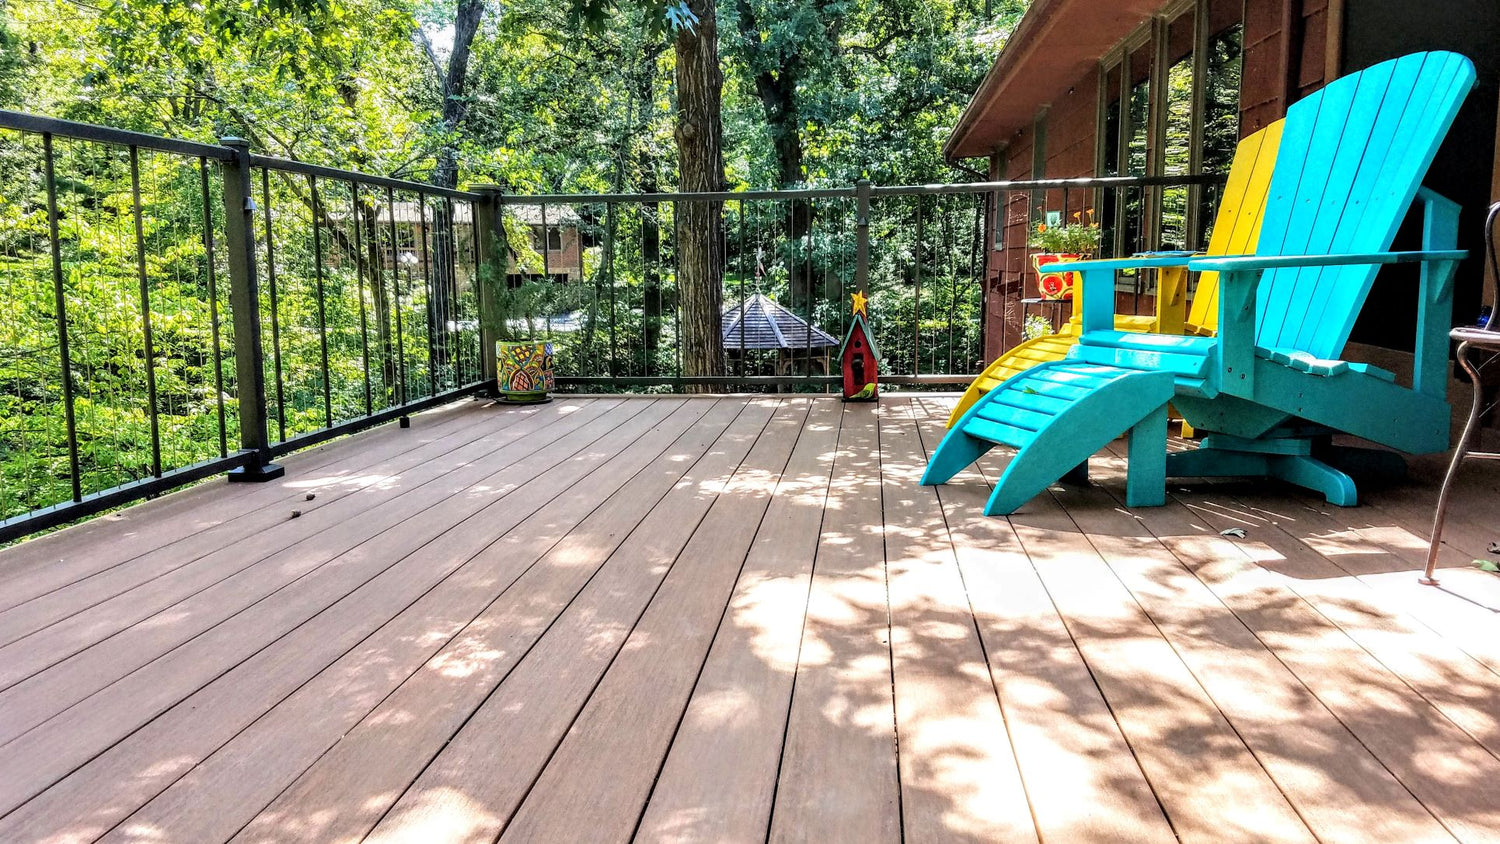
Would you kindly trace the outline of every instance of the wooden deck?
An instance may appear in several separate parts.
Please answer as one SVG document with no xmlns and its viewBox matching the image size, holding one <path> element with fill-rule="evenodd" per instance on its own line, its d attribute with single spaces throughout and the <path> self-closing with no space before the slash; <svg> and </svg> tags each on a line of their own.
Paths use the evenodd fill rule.
<svg viewBox="0 0 1500 844">
<path fill-rule="evenodd" d="M 1352 841 L 1482 840 L 1500 838 L 1500 578 L 1468 566 L 1496 536 L 1498 475 L 1476 465 L 1455 512 L 1441 589 L 1416 584 L 1440 461 L 1418 462 L 1412 483 L 1372 493 L 1358 509 L 1331 510 L 1289 488 L 1233 484 L 1174 487 L 1166 508 L 1123 509 L 1123 464 L 1114 450 L 1094 459 L 1094 486 L 1057 488 L 1008 520 L 979 514 L 1001 455 L 936 490 L 916 484 L 951 399 L 889 398 L 877 406 L 805 399 L 587 397 L 519 410 L 463 403 L 290 458 L 284 483 L 255 487 L 213 483 L 0 552 L 0 841 L 626 841 Z"/>
</svg>

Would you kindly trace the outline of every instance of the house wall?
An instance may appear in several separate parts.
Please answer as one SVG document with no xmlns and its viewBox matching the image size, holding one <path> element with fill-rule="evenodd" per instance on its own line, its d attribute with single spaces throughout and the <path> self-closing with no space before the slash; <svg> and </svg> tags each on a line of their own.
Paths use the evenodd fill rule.
<svg viewBox="0 0 1500 844">
<path fill-rule="evenodd" d="M 1486 195 L 1500 195 L 1500 164 L 1489 161 L 1492 147 L 1500 160 L 1495 102 L 1500 56 L 1492 47 L 1500 27 L 1500 4 L 1492 0 L 1440 0 L 1458 5 L 1445 14 L 1414 13 L 1409 3 L 1338 0 L 1244 0 L 1244 59 L 1240 105 L 1242 138 L 1284 115 L 1287 105 L 1316 90 L 1345 68 L 1360 67 L 1417 49 L 1444 47 L 1472 56 L 1480 68 L 1481 87 L 1468 105 L 1434 166 L 1428 182 L 1465 206 L 1462 247 L 1479 252 Z M 1006 179 L 1094 176 L 1099 74 L 1091 71 L 1073 82 L 1072 92 L 1046 107 L 1044 170 L 1033 172 L 1034 126 L 1019 131 L 991 158 L 991 172 Z M 992 359 L 1018 340 L 1023 315 L 1018 300 L 1037 295 L 1025 245 L 1030 209 L 1026 194 L 1001 197 L 999 248 L 991 250 L 987 273 L 992 285 L 985 354 Z M 1397 269 L 1384 275 L 1353 337 L 1360 342 L 1410 350 L 1410 325 L 1394 323 L 1411 312 L 1405 301 L 1414 295 L 1415 276 Z M 1461 314 L 1477 313 L 1486 281 L 1482 262 L 1474 260 L 1461 267 L 1456 306 Z M 1414 220 L 1397 245 L 1414 248 L 1412 239 L 1419 230 Z M 1077 194 L 1067 210 L 1070 214 L 1087 198 Z M 1048 195 L 1049 208 L 1056 209 L 1061 197 Z M 1341 33 L 1330 42 L 1330 31 Z"/>
<path fill-rule="evenodd" d="M 583 279 L 583 251 L 581 234 L 577 227 L 560 228 L 560 248 L 545 250 L 545 268 L 552 276 L 566 276 L 569 283 Z M 540 255 L 544 244 L 541 225 L 532 225 L 532 246 Z M 512 275 L 516 274 L 517 266 L 514 258 L 511 258 L 507 272 Z M 559 228 L 549 224 L 549 228 Z"/>
</svg>

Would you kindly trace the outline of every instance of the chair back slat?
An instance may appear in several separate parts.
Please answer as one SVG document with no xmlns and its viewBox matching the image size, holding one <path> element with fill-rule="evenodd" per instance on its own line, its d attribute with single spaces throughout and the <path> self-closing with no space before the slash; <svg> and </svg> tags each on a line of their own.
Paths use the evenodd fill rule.
<svg viewBox="0 0 1500 844">
<path fill-rule="evenodd" d="M 1242 140 L 1237 147 L 1206 252 L 1210 255 L 1225 256 L 1252 254 L 1256 248 L 1269 188 L 1276 161 L 1284 124 L 1284 120 L 1277 120 Z M 1218 324 L 1218 273 L 1205 271 L 1198 282 L 1187 322 L 1192 326 L 1213 331 Z"/>
<path fill-rule="evenodd" d="M 1428 51 L 1388 61 L 1339 79 L 1289 108 L 1256 253 L 1262 255 L 1342 254 L 1387 251 L 1475 76 L 1473 65 L 1463 55 Z M 1372 266 L 1279 269 L 1267 272 L 1258 291 L 1257 345 L 1302 350 L 1320 359 L 1340 356 L 1379 268 Z"/>
</svg>

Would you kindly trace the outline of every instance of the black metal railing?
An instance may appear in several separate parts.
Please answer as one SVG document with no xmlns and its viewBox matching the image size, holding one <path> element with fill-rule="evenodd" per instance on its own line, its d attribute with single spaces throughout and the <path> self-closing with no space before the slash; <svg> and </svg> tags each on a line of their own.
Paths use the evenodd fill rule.
<svg viewBox="0 0 1500 844">
<path fill-rule="evenodd" d="M 244 142 L 198 143 L 0 111 L 0 376 L 0 542 L 217 474 L 248 479 L 275 476 L 275 455 L 472 392 L 483 383 L 475 280 L 480 257 L 472 229 L 474 194 L 253 155 Z"/>
<path fill-rule="evenodd" d="M 246 481 L 277 476 L 276 455 L 480 390 L 494 377 L 495 285 L 546 279 L 550 293 L 535 330 L 557 341 L 556 369 L 561 389 L 588 391 L 713 387 L 828 391 L 836 380 L 837 347 L 850 321 L 849 293 L 866 292 L 886 384 L 963 384 L 998 347 L 1016 341 L 1002 314 L 1022 299 L 1026 231 L 1035 223 L 1109 205 L 1114 222 L 1102 248 L 1196 247 L 1207 237 L 1192 209 L 1211 207 L 1217 178 L 1062 180 L 889 187 L 868 184 L 810 190 L 511 196 L 490 185 L 457 190 L 252 154 L 243 140 L 206 144 L 0 111 L 0 409 L 0 542 L 221 473 Z M 717 207 L 726 312 L 765 296 L 788 323 L 759 339 L 745 321 L 725 332 L 726 370 L 710 377 L 685 375 L 676 224 L 687 202 Z M 1121 290 L 1149 293 L 1149 279 L 1130 276 Z M 1170 206 L 1187 208 L 1173 244 Z"/>
<path fill-rule="evenodd" d="M 836 380 L 836 351 L 850 320 L 849 294 L 858 289 L 870 295 L 870 314 L 887 384 L 932 386 L 968 383 L 994 352 L 1021 339 L 1000 312 L 1023 306 L 1027 235 L 1038 221 L 1099 222 L 1101 255 L 1146 249 L 1197 249 L 1209 235 L 1196 210 L 1214 208 L 1222 176 L 1089 178 L 914 186 L 855 186 L 804 190 L 678 193 L 494 195 L 494 200 L 511 219 L 510 235 L 531 228 L 531 266 L 512 266 L 511 283 L 533 276 L 565 283 L 553 313 L 538 322 L 540 332 L 558 341 L 558 382 L 564 389 L 681 388 L 692 384 L 824 391 Z M 718 204 L 722 223 L 726 369 L 719 377 L 686 377 L 681 354 L 674 222 L 683 203 Z M 759 295 L 767 296 L 791 315 L 798 340 L 775 345 L 733 315 Z M 1125 275 L 1118 282 L 1126 310 L 1151 308 L 1152 277 Z M 1146 212 L 1154 207 L 1164 211 L 1152 225 Z"/>
</svg>

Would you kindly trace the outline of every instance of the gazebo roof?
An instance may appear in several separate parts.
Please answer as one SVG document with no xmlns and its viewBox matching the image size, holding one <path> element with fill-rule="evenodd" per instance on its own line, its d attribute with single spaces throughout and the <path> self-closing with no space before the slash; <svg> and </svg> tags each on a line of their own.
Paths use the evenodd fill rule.
<svg viewBox="0 0 1500 844">
<path fill-rule="evenodd" d="M 750 297 L 741 305 L 736 305 L 722 313 L 722 328 L 725 349 L 746 350 L 783 349 L 790 350 L 834 346 L 838 344 L 837 339 L 807 322 L 764 295 L 757 293 Z"/>
</svg>

